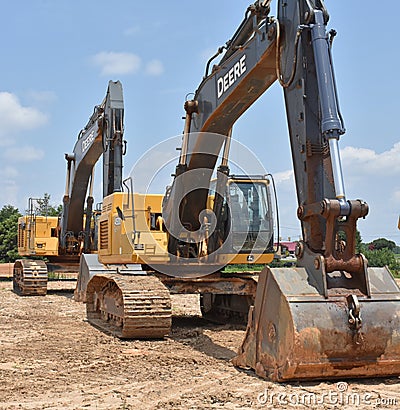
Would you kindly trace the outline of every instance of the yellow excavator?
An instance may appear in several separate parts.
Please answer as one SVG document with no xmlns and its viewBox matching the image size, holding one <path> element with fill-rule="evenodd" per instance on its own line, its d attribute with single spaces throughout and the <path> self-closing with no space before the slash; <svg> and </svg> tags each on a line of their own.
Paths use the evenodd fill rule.
<svg viewBox="0 0 400 410">
<path fill-rule="evenodd" d="M 108 255 L 99 254 L 99 262 L 91 263 L 90 256 L 82 256 L 80 293 L 87 301 L 87 314 L 90 322 L 121 337 L 155 338 L 168 334 L 171 322 L 169 292 L 202 294 L 202 311 L 220 319 L 229 312 L 235 315 L 248 311 L 248 323 L 245 337 L 234 362 L 236 366 L 254 369 L 258 375 L 276 381 L 400 375 L 400 290 L 388 269 L 368 267 L 366 258 L 354 250 L 357 219 L 367 216 L 369 206 L 362 200 L 346 199 L 338 141 L 345 131 L 338 100 L 331 53 L 334 32 L 327 33 L 328 12 L 322 0 L 278 0 L 278 18 L 270 16 L 270 0 L 256 2 L 248 7 L 243 21 L 231 39 L 214 57 L 222 56 L 210 72 L 210 59 L 205 75 L 192 100 L 185 102 L 186 118 L 180 156 L 173 183 L 163 199 L 154 204 L 134 193 L 115 194 L 104 200 L 100 246 Z M 256 225 L 242 217 L 248 227 L 244 235 L 235 236 L 235 199 L 227 197 L 225 188 L 229 179 L 226 160 L 233 124 L 278 79 L 284 92 L 298 203 L 297 216 L 301 222 L 303 239 L 296 248 L 297 266 L 292 268 L 266 268 L 258 275 L 237 272 L 227 275 L 222 268 L 243 251 L 249 261 L 255 256 L 268 254 L 268 235 L 263 234 L 262 216 L 259 212 Z M 225 152 L 218 176 L 220 188 L 211 202 L 210 184 L 221 148 Z M 245 200 L 248 212 L 252 209 L 250 195 Z M 152 225 L 160 236 L 152 238 Z M 252 178 L 245 183 L 258 184 Z M 249 243 L 256 249 L 245 249 Z M 257 227 L 251 236 L 251 226 Z"/>
<path fill-rule="evenodd" d="M 30 198 L 26 215 L 19 218 L 18 225 L 18 254 L 23 257 L 15 262 L 13 272 L 13 288 L 16 293 L 23 296 L 36 295 L 46 295 L 49 271 L 57 275 L 69 274 L 77 277 L 81 252 L 92 253 L 97 252 L 97 218 L 99 211 L 93 209 L 93 183 L 94 167 L 100 157 L 103 156 L 103 196 L 122 190 L 122 156 L 125 149 L 125 143 L 123 139 L 123 120 L 124 108 L 121 82 L 109 81 L 106 97 L 100 105 L 96 106 L 87 124 L 80 132 L 72 154 L 65 154 L 67 165 L 66 185 L 61 217 L 48 216 L 45 209 L 39 214 L 36 206 L 44 201 L 40 199 Z"/>
<path fill-rule="evenodd" d="M 87 302 L 87 319 L 97 327 L 123 338 L 157 338 L 166 336 L 170 332 L 171 320 L 170 293 L 201 293 L 201 308 L 204 316 L 217 322 L 246 321 L 249 307 L 254 301 L 256 286 L 256 274 L 252 272 L 251 265 L 269 263 L 274 259 L 272 206 L 269 179 L 263 176 L 231 176 L 226 179 L 223 194 L 223 212 L 230 212 L 227 203 L 233 201 L 251 208 L 252 220 L 243 228 L 238 219 L 221 217 L 220 230 L 226 238 L 224 250 L 211 259 L 207 246 L 212 239 L 207 232 L 208 222 L 204 223 L 201 232 L 196 234 L 197 243 L 191 237 L 180 238 L 181 242 L 194 248 L 187 251 L 181 243 L 181 254 L 177 257 L 168 252 L 168 230 L 163 217 L 163 206 L 171 192 L 165 195 L 133 193 L 129 179 L 125 181 L 126 192 L 113 194 L 103 199 L 102 213 L 98 220 L 99 232 L 98 255 L 82 254 L 80 269 L 74 300 Z M 223 267 L 227 265 L 246 264 L 251 272 L 224 272 Z M 211 214 L 216 202 L 216 195 L 214 191 L 207 196 L 205 209 Z M 259 220 L 263 212 L 264 224 Z M 241 211 L 242 220 L 245 213 Z"/>
</svg>

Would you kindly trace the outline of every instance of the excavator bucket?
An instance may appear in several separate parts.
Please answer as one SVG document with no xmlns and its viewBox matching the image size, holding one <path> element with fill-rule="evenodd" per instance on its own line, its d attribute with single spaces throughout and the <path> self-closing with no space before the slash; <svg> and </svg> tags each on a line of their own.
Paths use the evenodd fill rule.
<svg viewBox="0 0 400 410">
<path fill-rule="evenodd" d="M 393 376 L 400 375 L 400 290 L 387 268 L 368 268 L 370 291 L 370 297 L 364 296 L 360 292 L 354 297 L 355 291 L 343 288 L 330 289 L 327 297 L 320 294 L 315 287 L 309 284 L 309 276 L 305 268 L 265 268 L 260 275 L 257 287 L 255 303 L 250 310 L 246 334 L 237 356 L 233 360 L 234 365 L 244 368 L 252 368 L 261 377 L 276 381 Z M 337 275 L 344 275 L 344 272 L 332 272 Z M 357 327 L 353 324 L 357 316 Z"/>
<path fill-rule="evenodd" d="M 77 280 L 76 287 L 74 291 L 74 300 L 78 302 L 82 302 L 86 303 L 86 298 L 87 286 L 91 278 L 95 275 L 101 273 L 108 272 L 107 267 L 100 262 L 98 258 L 98 254 L 82 254 L 80 257 L 79 272 Z M 110 272 L 113 273 L 115 269 Z"/>
</svg>

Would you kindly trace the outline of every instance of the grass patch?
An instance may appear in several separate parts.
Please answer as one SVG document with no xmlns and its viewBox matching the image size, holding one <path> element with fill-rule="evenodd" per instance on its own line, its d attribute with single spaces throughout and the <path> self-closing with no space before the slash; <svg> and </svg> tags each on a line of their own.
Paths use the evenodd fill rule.
<svg viewBox="0 0 400 410">
<path fill-rule="evenodd" d="M 260 272 L 267 265 L 261 264 L 232 264 L 234 265 L 229 265 L 225 266 L 223 271 L 227 273 L 242 272 L 247 272 L 251 271 Z"/>
<path fill-rule="evenodd" d="M 48 272 L 48 280 L 72 280 L 71 275 L 60 273 L 62 272 Z"/>
</svg>

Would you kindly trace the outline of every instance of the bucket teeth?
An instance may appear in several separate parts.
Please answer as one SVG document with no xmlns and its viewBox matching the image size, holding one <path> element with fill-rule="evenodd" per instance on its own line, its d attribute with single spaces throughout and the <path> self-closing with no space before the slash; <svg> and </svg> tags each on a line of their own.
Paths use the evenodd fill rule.
<svg viewBox="0 0 400 410">
<path fill-rule="evenodd" d="M 250 311 L 246 334 L 237 356 L 232 360 L 236 366 L 254 369 L 259 376 L 277 381 L 312 379 L 323 379 L 373 377 L 400 375 L 400 291 L 387 268 L 369 268 L 369 273 L 371 288 L 371 298 L 360 295 L 349 289 L 339 289 L 335 296 L 323 297 L 307 280 L 307 271 L 303 268 L 291 268 L 273 269 L 267 268 L 260 274 L 254 307 Z"/>
</svg>

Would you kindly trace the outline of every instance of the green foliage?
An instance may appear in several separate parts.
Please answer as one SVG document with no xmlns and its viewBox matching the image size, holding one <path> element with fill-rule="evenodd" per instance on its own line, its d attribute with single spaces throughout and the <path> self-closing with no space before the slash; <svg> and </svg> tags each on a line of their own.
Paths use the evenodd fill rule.
<svg viewBox="0 0 400 410">
<path fill-rule="evenodd" d="M 368 260 L 368 265 L 372 267 L 381 267 L 388 266 L 392 273 L 399 276 L 400 268 L 400 263 L 393 252 L 388 248 L 381 248 L 383 249 L 370 250 L 366 250 L 364 254 Z"/>
<path fill-rule="evenodd" d="M 57 207 L 52 206 L 50 203 L 50 194 L 46 193 L 44 193 L 44 195 L 42 199 L 38 199 L 36 200 L 37 206 L 35 210 L 36 215 L 51 216 L 59 216 L 62 211 L 62 205 L 58 205 Z"/>
<path fill-rule="evenodd" d="M 356 252 L 359 253 L 363 252 L 364 248 L 364 244 L 362 242 L 362 238 L 360 233 L 357 228 L 356 233 Z"/>
<path fill-rule="evenodd" d="M 18 223 L 18 219 L 21 215 L 17 209 L 10 205 L 5 205 L 0 211 L 0 263 L 14 262 L 18 256 L 17 239 Z"/>
<path fill-rule="evenodd" d="M 380 239 L 376 239 L 370 243 L 369 244 L 369 248 L 372 250 L 376 250 L 389 249 L 392 251 L 394 251 L 396 247 L 396 245 L 394 241 L 388 240 L 384 238 L 378 238 Z"/>
<path fill-rule="evenodd" d="M 274 259 L 268 266 L 272 268 L 278 268 L 293 267 L 296 265 L 296 261 L 295 259 L 291 260 L 285 259 Z"/>
<path fill-rule="evenodd" d="M 385 238 L 378 238 L 367 244 L 362 244 L 361 252 L 365 255 L 368 260 L 368 265 L 372 267 L 382 267 L 387 266 L 395 277 L 400 277 L 400 259 L 396 255 L 399 251 L 399 247 L 392 241 Z"/>
<path fill-rule="evenodd" d="M 230 273 L 239 272 L 257 271 L 261 271 L 266 265 L 258 264 L 231 264 L 233 265 L 228 265 L 224 267 L 224 272 Z"/>
<path fill-rule="evenodd" d="M 394 276 L 400 277 L 400 258 L 396 258 L 396 254 L 400 254 L 400 247 L 396 245 L 396 243 L 390 240 L 383 238 L 379 238 L 369 243 L 363 243 L 360 232 L 357 229 L 356 234 L 356 253 L 362 253 L 367 257 L 369 266 L 374 267 L 381 267 L 388 266 Z"/>
</svg>

